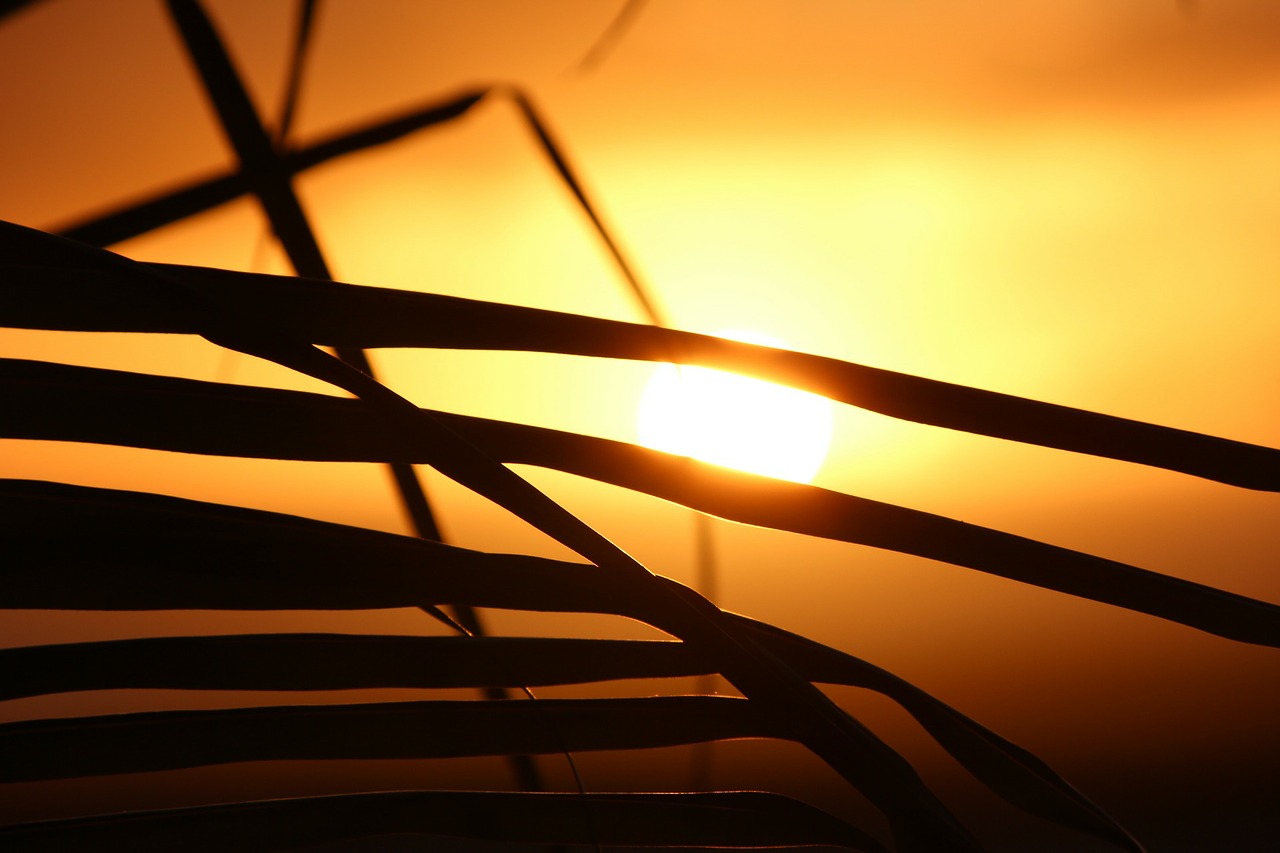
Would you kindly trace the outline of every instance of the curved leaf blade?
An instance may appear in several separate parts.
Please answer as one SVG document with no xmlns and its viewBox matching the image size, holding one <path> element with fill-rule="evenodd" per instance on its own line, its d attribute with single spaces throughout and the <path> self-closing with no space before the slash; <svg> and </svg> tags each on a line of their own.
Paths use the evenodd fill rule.
<svg viewBox="0 0 1280 853">
<path fill-rule="evenodd" d="M 560 470 L 650 494 L 711 514 L 740 522 L 907 553 L 965 567 L 1170 620 L 1239 641 L 1280 647 L 1280 607 L 1200 584 L 1007 533 L 919 511 L 819 488 L 744 474 L 620 442 L 552 430 L 436 412 L 431 416 L 490 458 Z M 0 387 L 14 404 L 0 414 L 0 436 L 89 441 L 209 454 L 356 461 L 423 462 L 432 458 L 411 433 L 390 429 L 361 402 L 318 395 L 226 385 L 32 362 L 0 361 Z"/>
<path fill-rule="evenodd" d="M 415 539 L 269 513 L 158 496 L 45 483 L 0 480 L 0 531 L 19 545 L 21 532 L 34 544 L 35 579 L 23 584 L 21 567 L 0 571 L 0 598 L 18 606 L 116 608 L 150 607 L 336 608 L 464 601 L 479 606 L 624 614 L 663 627 L 662 614 L 644 608 L 593 567 L 536 558 L 476 553 Z M 447 656 L 461 654 L 470 677 L 529 683 L 579 677 L 669 677 L 713 671 L 714 667 L 692 647 L 679 643 L 601 644 L 575 662 L 573 649 L 591 649 L 581 641 L 432 639 L 393 637 L 261 637 L 172 638 L 92 644 L 90 654 L 77 658 L 85 646 L 42 647 L 0 653 L 0 671 L 18 694 L 46 686 L 105 687 L 113 669 L 127 671 L 131 686 L 252 687 L 257 681 L 234 680 L 237 658 L 254 670 L 266 660 L 283 675 L 269 680 L 270 689 L 413 685 L 458 671 Z M 730 622 L 809 680 L 873 688 L 900 703 L 960 762 L 1001 796 L 1030 811 L 1115 841 L 1128 836 L 1039 760 L 906 682 L 865 661 L 742 617 L 729 617 Z M 44 551 L 60 531 L 77 531 L 91 545 L 75 555 Z M 181 556 L 189 541 L 199 543 L 196 554 L 213 554 L 207 572 Z M 351 588 L 347 560 L 350 553 L 363 553 L 362 585 Z M 432 666 L 444 668 L 439 676 L 412 653 L 430 647 Z M 240 558 L 232 565 L 218 547 L 228 541 Z M 206 650 L 203 668 L 186 657 L 194 647 Z M 158 680 L 144 683 L 137 680 L 150 667 Z M 136 669 L 129 660 L 144 655 L 150 663 Z M 554 656 L 540 653 L 549 643 L 556 649 Z M 304 579 L 292 566 L 308 565 Z"/>
<path fill-rule="evenodd" d="M 957 430 L 1163 468 L 1247 488 L 1280 491 L 1280 450 L 815 356 L 660 328 L 436 295 L 191 267 L 143 264 L 181 281 L 198 282 L 234 305 L 313 343 L 356 348 L 413 347 L 531 351 L 662 362 L 672 361 L 734 371 L 785 384 L 892 417 Z M 198 327 L 137 292 L 137 284 L 123 273 L 79 273 L 50 262 L 34 266 L 18 252 L 10 252 L 12 269 L 0 313 L 0 324 L 26 328 L 199 333 Z M 103 288 L 112 293 L 113 304 L 103 305 Z"/>
</svg>

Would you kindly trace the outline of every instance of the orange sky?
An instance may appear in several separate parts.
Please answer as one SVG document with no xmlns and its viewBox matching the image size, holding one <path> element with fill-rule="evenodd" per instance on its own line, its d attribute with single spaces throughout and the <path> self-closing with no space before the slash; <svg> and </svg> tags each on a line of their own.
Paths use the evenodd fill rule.
<svg viewBox="0 0 1280 853">
<path fill-rule="evenodd" d="M 599 68 L 575 74 L 575 64 L 610 21 L 615 4 L 595 2 L 342 3 L 324 3 L 293 139 L 301 141 L 475 84 L 515 80 L 529 89 L 569 149 L 626 248 L 677 326 L 695 331 L 750 328 L 814 353 L 1272 446 L 1280 445 L 1280 292 L 1276 226 L 1280 215 L 1280 5 L 1203 0 L 1193 17 L 1168 2 L 937 0 L 921 3 L 651 1 Z M 891 668 L 1039 754 L 1107 806 L 1149 782 L 1161 804 L 1230 801 L 1280 760 L 1280 657 L 1155 620 L 911 558 L 720 524 L 723 606 L 782 624 Z M 640 321 L 606 257 L 508 105 L 492 102 L 453 125 L 316 169 L 298 187 L 339 278 Z M 843 408 L 820 485 L 1014 532 L 1280 602 L 1277 498 L 1163 472 L 919 427 Z M 0 218 L 50 228 L 200 174 L 228 168 L 233 161 L 159 4 L 48 0 L 0 24 Z M 162 491 L 395 530 L 404 525 L 379 469 L 174 458 L 127 450 L 2 444 L 3 474 Z M 646 367 L 552 357 L 386 351 L 372 354 L 386 381 L 422 405 L 630 439 Z M 0 331 L 0 354 L 292 386 L 284 372 L 187 341 Z M 660 573 L 692 580 L 689 514 L 651 500 L 535 471 L 529 476 Z M 243 200 L 118 248 L 136 258 L 283 271 L 274 251 L 259 252 L 262 217 Z M 209 0 L 265 114 L 276 112 L 292 23 L 291 3 Z M 428 478 L 454 542 L 489 549 L 564 554 L 452 486 Z M 77 630 L 66 617 L 30 616 L 7 629 L 23 643 Z"/>
</svg>

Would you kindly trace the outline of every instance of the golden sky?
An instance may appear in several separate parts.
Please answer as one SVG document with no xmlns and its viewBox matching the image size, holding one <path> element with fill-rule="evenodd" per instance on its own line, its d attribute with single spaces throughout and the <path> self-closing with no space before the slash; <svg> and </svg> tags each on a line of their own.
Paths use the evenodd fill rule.
<svg viewBox="0 0 1280 853">
<path fill-rule="evenodd" d="M 1202 0 L 1191 15 L 1170 0 L 930 0 L 905 4 L 883 0 L 651 0 L 598 66 L 576 69 L 618 4 L 585 1 L 325 2 L 292 140 L 300 142 L 477 85 L 516 81 L 536 99 L 674 326 L 697 332 L 748 328 L 812 353 L 1247 441 L 1280 446 L 1280 242 L 1280 5 L 1264 0 Z M 720 524 L 723 606 L 783 624 L 893 669 L 1042 756 L 1105 805 L 1150 782 L 1161 801 L 1248 810 L 1242 791 L 1275 791 L 1278 656 L 1144 617 L 913 558 Z M 598 243 L 509 104 L 495 100 L 455 123 L 321 167 L 299 179 L 299 189 L 339 279 L 643 321 Z M 1272 601 L 1280 601 L 1277 497 L 1126 465 L 896 422 L 844 408 L 818 485 L 1038 538 Z M 0 218 L 51 229 L 182 181 L 234 164 L 160 3 L 46 0 L 0 23 Z M 374 468 L 194 459 L 119 449 L 0 443 L 3 474 L 161 491 L 403 531 L 384 473 Z M 385 351 L 372 354 L 384 380 L 422 405 L 634 440 L 635 408 L 649 368 L 555 357 Z M 190 341 L 0 331 L 0 354 L 303 388 L 284 372 Z M 565 476 L 530 471 L 531 478 L 660 573 L 693 579 L 689 513 Z M 242 200 L 117 248 L 135 258 L 284 272 L 253 202 Z M 267 117 L 277 114 L 291 35 L 293 4 L 211 0 L 208 4 Z M 427 478 L 447 532 L 459 545 L 564 554 L 438 478 Z M 68 619 L 36 619 L 13 630 L 26 642 L 66 636 Z M 105 618 L 89 631 L 123 631 Z"/>
</svg>

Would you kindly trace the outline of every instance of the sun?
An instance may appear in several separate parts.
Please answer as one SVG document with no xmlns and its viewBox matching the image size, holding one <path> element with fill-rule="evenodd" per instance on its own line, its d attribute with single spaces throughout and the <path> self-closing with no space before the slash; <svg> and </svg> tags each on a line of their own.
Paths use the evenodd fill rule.
<svg viewBox="0 0 1280 853">
<path fill-rule="evenodd" d="M 655 370 L 641 398 L 637 423 L 640 443 L 652 448 L 699 459 L 706 462 L 806 484 L 816 475 L 826 457 L 832 433 L 833 418 L 831 402 L 823 397 L 756 379 L 707 368 L 661 364 Z M 756 333 L 734 331 L 718 333 L 720 337 L 781 348 L 781 342 Z"/>
</svg>

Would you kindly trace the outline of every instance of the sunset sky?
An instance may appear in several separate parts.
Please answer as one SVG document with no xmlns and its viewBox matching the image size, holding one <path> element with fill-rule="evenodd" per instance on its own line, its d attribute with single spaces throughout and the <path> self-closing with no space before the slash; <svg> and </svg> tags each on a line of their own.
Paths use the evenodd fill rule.
<svg viewBox="0 0 1280 853">
<path fill-rule="evenodd" d="M 597 0 L 436 2 L 325 0 L 291 139 L 296 144 L 477 86 L 514 82 L 525 89 L 563 143 L 617 236 L 674 327 L 705 333 L 746 329 L 806 352 L 1274 447 L 1280 446 L 1280 156 L 1280 5 L 1266 0 L 1035 0 L 743 0 L 649 0 L 595 65 L 579 65 L 621 6 Z M 1222 849 L 1280 832 L 1280 818 L 1262 809 L 1280 797 L 1280 655 L 1169 623 L 922 559 L 718 522 L 719 604 L 845 649 L 909 679 L 1043 758 L 1159 851 Z M 608 257 L 508 101 L 493 97 L 458 121 L 314 169 L 297 186 L 338 279 L 645 322 Z M 940 430 L 837 406 L 831 451 L 816 484 L 1058 544 L 1280 603 L 1280 498 L 1163 471 Z M 160 2 L 45 0 L 0 22 L 0 218 L 51 231 L 188 180 L 232 169 L 235 161 Z M 248 462 L 99 447 L 0 441 L 2 475 L 149 490 L 407 533 L 385 472 L 373 466 Z M 420 405 L 636 441 L 637 406 L 651 366 L 555 356 L 385 350 L 370 354 L 382 380 Z M 202 341 L 0 330 L 0 355 L 316 390 L 322 387 Z M 559 474 L 528 469 L 528 477 L 658 573 L 694 583 L 693 522 L 688 510 Z M 134 258 L 286 273 L 255 202 L 243 199 L 115 248 Z M 267 120 L 277 117 L 294 22 L 292 2 L 207 1 Z M 450 542 L 486 550 L 571 556 L 522 524 L 429 472 L 425 477 Z M 186 617 L 19 613 L 0 632 L 6 645 L 175 632 Z M 890 709 L 851 690 L 839 695 L 923 766 L 960 807 L 994 813 L 995 807 Z M 8 702 L 3 719 L 113 710 L 120 697 L 94 695 Z M 323 629 L 429 631 L 420 615 L 313 617 Z M 284 615 L 269 628 L 210 621 L 205 631 L 294 629 Z M 527 617 L 493 614 L 497 633 L 525 631 Z M 829 805 L 824 778 L 794 783 Z M 761 787 L 769 777 L 760 767 L 741 771 Z"/>
</svg>

